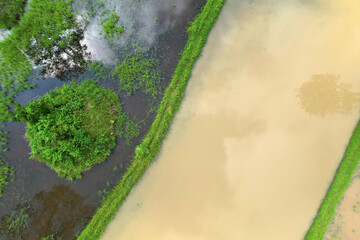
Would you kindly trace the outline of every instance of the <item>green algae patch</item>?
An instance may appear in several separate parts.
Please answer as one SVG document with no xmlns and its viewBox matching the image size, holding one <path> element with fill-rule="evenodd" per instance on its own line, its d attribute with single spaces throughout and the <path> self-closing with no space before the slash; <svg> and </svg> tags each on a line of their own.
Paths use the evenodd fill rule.
<svg viewBox="0 0 360 240">
<path fill-rule="evenodd" d="M 120 108 L 118 96 L 113 92 L 97 85 L 94 81 L 87 80 L 81 84 L 74 83 L 70 85 L 61 87 L 49 92 L 41 98 L 33 100 L 25 106 L 16 105 L 15 119 L 27 123 L 27 128 L 26 137 L 28 138 L 31 149 L 31 157 L 36 159 L 41 162 L 44 162 L 61 176 L 67 176 L 68 179 L 79 178 L 82 172 L 89 169 L 95 164 L 103 162 L 108 156 L 115 145 L 115 134 L 116 130 L 115 123 L 121 110 Z"/>
</svg>

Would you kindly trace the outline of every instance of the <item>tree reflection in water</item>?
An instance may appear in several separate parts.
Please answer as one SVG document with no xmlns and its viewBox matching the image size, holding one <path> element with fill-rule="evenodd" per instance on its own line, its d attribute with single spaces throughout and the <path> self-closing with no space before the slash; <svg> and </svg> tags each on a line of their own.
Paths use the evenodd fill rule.
<svg viewBox="0 0 360 240">
<path fill-rule="evenodd" d="M 76 239 L 76 236 L 87 223 L 90 219 L 94 212 L 95 208 L 92 206 L 84 203 L 84 197 L 80 195 L 68 186 L 62 185 L 54 185 L 50 192 L 42 191 L 35 195 L 35 199 L 37 203 L 34 207 L 34 212 L 31 223 L 29 225 L 26 232 L 22 235 L 22 239 L 39 239 L 51 236 L 50 239 Z"/>
</svg>

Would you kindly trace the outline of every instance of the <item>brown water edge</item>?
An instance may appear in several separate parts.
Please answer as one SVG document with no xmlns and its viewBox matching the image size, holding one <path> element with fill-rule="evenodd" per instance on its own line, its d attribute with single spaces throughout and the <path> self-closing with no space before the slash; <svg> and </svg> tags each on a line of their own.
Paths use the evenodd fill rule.
<svg viewBox="0 0 360 240">
<path fill-rule="evenodd" d="M 334 216 L 328 228 L 324 237 L 324 240 L 355 240 L 360 238 L 360 165 L 352 178 L 352 181 L 345 193 L 343 198 L 337 208 Z"/>
<path fill-rule="evenodd" d="M 8 123 L 6 127 L 9 132 L 8 136 L 9 140 L 9 151 L 5 154 L 11 166 L 15 166 L 15 174 L 14 181 L 5 190 L 4 196 L 0 200 L 0 228 L 9 228 L 1 218 L 15 212 L 20 211 L 23 206 L 30 204 L 30 217 L 27 228 L 19 234 L 14 235 L 12 239 L 39 239 L 56 232 L 55 238 L 72 239 L 81 231 L 101 203 L 101 197 L 99 191 L 112 188 L 122 176 L 133 157 L 135 147 L 146 133 L 154 118 L 154 114 L 148 117 L 148 111 L 151 107 L 149 97 L 142 93 L 137 93 L 129 98 L 118 92 L 118 80 L 113 78 L 100 81 L 101 85 L 118 93 L 123 105 L 123 109 L 138 121 L 144 120 L 140 134 L 133 142 L 132 146 L 127 146 L 122 139 L 117 139 L 117 144 L 108 159 L 85 173 L 81 180 L 70 182 L 63 178 L 58 177 L 56 173 L 44 164 L 28 158 L 30 150 L 24 137 L 25 131 L 25 123 Z M 206 0 L 175 0 L 177 7 L 183 10 L 160 12 L 163 8 L 160 3 L 165 0 L 155 1 L 154 11 L 159 12 L 159 20 L 156 27 L 165 29 L 156 37 L 153 47 L 157 48 L 156 57 L 159 61 L 163 76 L 161 84 L 166 88 L 173 73 L 179 58 L 179 54 L 185 43 L 187 37 L 184 33 L 189 21 L 193 18 L 203 5 Z M 44 95 L 48 91 L 65 84 L 56 78 L 49 78 L 43 81 L 39 79 L 33 79 L 37 87 L 23 92 L 16 98 L 16 102 L 25 104 L 34 98 Z M 93 76 L 89 72 L 78 77 L 79 81 Z M 172 18 L 172 27 L 166 27 L 167 23 L 162 20 Z M 3 236 L 4 232 L 0 231 L 0 240 Z M 11 238 L 8 233 L 4 238 Z M 119 59 L 125 56 L 119 55 Z"/>
<path fill-rule="evenodd" d="M 109 226 L 103 238 L 111 240 L 121 239 L 138 240 L 215 239 L 277 240 L 302 239 L 310 224 L 331 181 L 359 117 L 359 100 L 352 103 L 349 112 L 340 107 L 316 114 L 303 106 L 304 99 L 315 99 L 319 93 L 300 95 L 314 75 L 326 79 L 328 75 L 337 80 L 336 86 L 346 86 L 345 99 L 360 91 L 360 3 L 354 0 L 346 1 L 246 1 L 228 0 L 209 38 L 201 58 L 194 69 L 181 110 L 175 119 L 168 137 L 157 160 L 130 195 L 116 217 Z M 317 90 L 328 89 L 332 91 L 332 86 Z"/>
</svg>

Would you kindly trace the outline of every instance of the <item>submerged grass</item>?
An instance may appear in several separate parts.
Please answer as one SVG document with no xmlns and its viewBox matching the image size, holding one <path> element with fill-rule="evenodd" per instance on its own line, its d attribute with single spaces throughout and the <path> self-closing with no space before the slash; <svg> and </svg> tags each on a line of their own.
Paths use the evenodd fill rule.
<svg viewBox="0 0 360 240">
<path fill-rule="evenodd" d="M 179 109 L 181 101 L 184 95 L 185 89 L 193 67 L 203 48 L 209 33 L 215 22 L 225 0 L 208 0 L 204 7 L 191 24 L 187 30 L 188 36 L 188 40 L 182 54 L 174 74 L 172 80 L 167 89 L 157 112 L 156 118 L 151 126 L 148 133 L 140 145 L 137 146 L 134 159 L 131 165 L 127 170 L 120 181 L 107 195 L 103 202 L 90 222 L 77 239 L 81 240 L 98 239 L 103 233 L 107 225 L 113 218 L 121 205 L 140 178 L 159 152 L 161 144 L 166 135 L 172 120 L 176 113 Z"/>
<path fill-rule="evenodd" d="M 353 133 L 348 146 L 345 152 L 345 154 L 337 170 L 336 174 L 328 191 L 317 213 L 317 215 L 312 224 L 305 237 L 306 240 L 322 240 L 327 228 L 335 213 L 336 208 L 350 183 L 353 175 L 358 166 L 360 162 L 360 122 L 359 122 Z"/>
<path fill-rule="evenodd" d="M 3 194 L 3 192 L 7 184 L 8 185 L 12 180 L 12 176 L 14 175 L 14 171 L 12 167 L 11 167 L 7 164 L 2 156 L 0 156 L 0 198 Z"/>
</svg>

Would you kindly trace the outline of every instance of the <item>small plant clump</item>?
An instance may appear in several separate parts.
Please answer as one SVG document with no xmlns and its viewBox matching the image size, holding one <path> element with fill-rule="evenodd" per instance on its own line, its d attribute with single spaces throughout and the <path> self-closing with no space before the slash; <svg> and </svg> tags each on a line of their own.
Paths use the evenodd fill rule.
<svg viewBox="0 0 360 240">
<path fill-rule="evenodd" d="M 132 140 L 140 134 L 140 125 L 137 123 L 131 120 L 130 116 L 126 113 L 120 113 L 118 119 L 116 130 L 116 132 L 119 136 L 124 138 L 126 139 L 125 142 L 127 145 L 131 145 L 132 144 Z"/>
<path fill-rule="evenodd" d="M 107 72 L 108 74 L 109 67 L 105 66 L 101 61 L 93 61 L 89 66 L 89 71 L 93 74 L 99 79 L 106 79 L 108 76 Z"/>
<path fill-rule="evenodd" d="M 106 38 L 110 38 L 114 37 L 119 40 L 119 36 L 124 32 L 124 26 L 119 24 L 119 16 L 115 13 L 111 13 L 107 19 L 106 19 L 102 25 L 102 26 L 104 33 L 104 37 Z"/>
<path fill-rule="evenodd" d="M 136 55 L 127 58 L 119 65 L 118 65 L 112 75 L 119 78 L 120 82 L 120 88 L 126 91 L 130 97 L 133 93 L 133 92 L 139 89 L 144 89 L 145 93 L 150 94 L 153 98 L 160 94 L 160 73 L 155 69 L 156 65 L 156 59 L 148 59 Z"/>
<path fill-rule="evenodd" d="M 10 29 L 16 25 L 20 19 L 24 12 L 26 1 L 27 0 L 1 0 L 0 3 L 0 29 Z"/>
<path fill-rule="evenodd" d="M 14 174 L 13 168 L 8 166 L 8 165 L 1 156 L 0 158 L 0 198 L 3 194 L 3 193 L 5 186 L 9 184 L 11 182 L 11 178 Z"/>
<path fill-rule="evenodd" d="M 29 202 L 24 202 L 19 204 L 18 204 L 15 209 L 13 209 L 10 215 L 5 215 L 1 218 L 0 229 L 0 239 L 16 239 L 16 236 L 19 236 L 23 231 L 25 229 L 28 227 L 30 218 L 31 218 L 32 212 L 33 211 L 31 207 Z"/>
<path fill-rule="evenodd" d="M 25 106 L 16 105 L 14 119 L 20 121 L 27 123 L 27 130 L 26 135 L 29 140 L 29 144 L 31 148 L 31 157 L 45 163 L 57 172 L 61 176 L 67 176 L 71 181 L 74 177 L 80 178 L 83 171 L 90 169 L 93 165 L 104 161 L 110 153 L 115 144 L 115 122 L 117 119 L 120 108 L 118 96 L 113 92 L 97 85 L 94 81 L 86 80 L 82 84 L 74 83 L 70 85 L 61 87 L 49 92 L 40 99 L 36 99 L 30 102 Z"/>
</svg>

